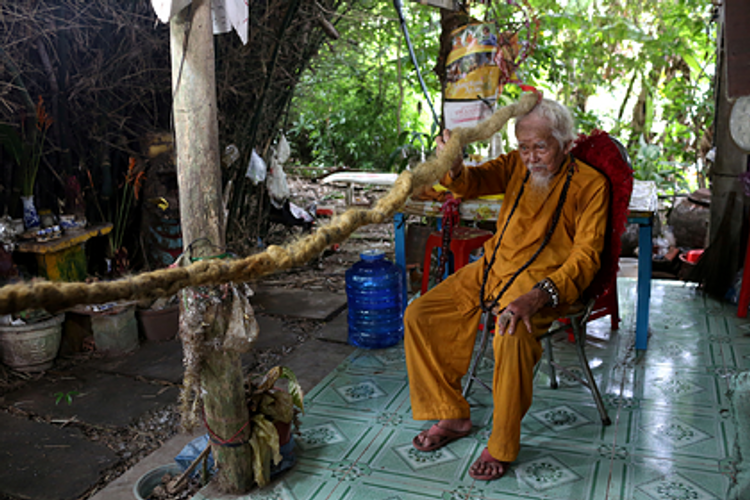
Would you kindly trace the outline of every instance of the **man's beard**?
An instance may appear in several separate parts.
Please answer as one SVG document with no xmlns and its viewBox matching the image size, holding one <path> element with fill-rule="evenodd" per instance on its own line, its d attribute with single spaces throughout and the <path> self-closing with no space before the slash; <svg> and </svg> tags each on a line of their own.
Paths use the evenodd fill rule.
<svg viewBox="0 0 750 500">
<path fill-rule="evenodd" d="M 529 165 L 530 175 L 530 187 L 533 192 L 542 193 L 547 193 L 549 190 L 553 176 L 546 168 L 546 166 L 540 165 Z M 533 170 L 537 167 L 544 167 L 544 170 Z"/>
</svg>

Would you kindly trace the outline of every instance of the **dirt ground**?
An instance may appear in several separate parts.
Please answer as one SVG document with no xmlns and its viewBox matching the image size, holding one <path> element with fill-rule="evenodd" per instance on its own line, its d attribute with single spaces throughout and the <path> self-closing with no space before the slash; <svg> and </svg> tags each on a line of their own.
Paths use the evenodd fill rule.
<svg viewBox="0 0 750 500">
<path fill-rule="evenodd" d="M 345 291 L 345 271 L 359 259 L 359 253 L 367 249 L 378 248 L 384 250 L 388 258 L 393 260 L 393 225 L 389 223 L 361 228 L 354 233 L 349 240 L 335 248 L 330 249 L 304 266 L 272 275 L 259 281 L 265 286 L 305 289 L 311 291 L 323 290 L 341 293 Z M 84 425 L 79 427 L 90 440 L 105 445 L 115 452 L 121 459 L 117 466 L 109 470 L 96 486 L 83 498 L 87 498 L 119 476 L 178 432 L 180 418 L 176 404 L 145 415 L 126 428 L 113 429 Z M 340 186 L 333 186 L 290 176 L 291 201 L 301 207 L 307 207 L 314 203 L 319 207 L 328 206 L 339 212 L 345 211 L 344 193 Z M 301 346 L 324 324 L 320 321 L 286 318 L 282 320 L 286 329 L 296 334 L 296 344 L 273 347 L 256 353 L 254 365 L 248 368 L 250 373 L 263 373 L 277 364 L 284 355 Z M 47 377 L 55 377 L 78 365 L 89 362 L 98 356 L 96 352 L 87 352 L 68 357 L 59 357 L 50 371 L 38 374 L 22 374 L 0 364 L 0 403 L 4 394 Z M 285 244 L 305 235 L 299 228 L 273 224 L 264 244 Z M 369 189 L 355 188 L 354 203 L 367 206 L 387 191 L 383 188 Z M 25 413 L 21 410 L 0 406 L 0 411 L 6 411 L 38 421 L 49 423 L 44 417 Z M 183 493 L 183 495 L 163 498 L 190 498 L 191 494 Z M 328 223 L 322 216 L 316 221 L 317 225 Z"/>
</svg>

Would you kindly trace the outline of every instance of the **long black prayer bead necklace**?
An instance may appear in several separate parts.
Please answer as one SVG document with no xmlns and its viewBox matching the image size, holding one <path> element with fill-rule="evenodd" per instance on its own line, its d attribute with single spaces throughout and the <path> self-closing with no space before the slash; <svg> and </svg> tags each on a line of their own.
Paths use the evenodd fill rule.
<svg viewBox="0 0 750 500">
<path fill-rule="evenodd" d="M 566 180 L 561 193 L 553 218 L 551 225 L 545 236 L 540 246 L 525 264 L 524 264 L 513 274 L 494 299 L 488 299 L 489 302 L 485 303 L 485 290 L 489 275 L 489 272 L 495 262 L 497 253 L 508 225 L 518 206 L 525 189 L 526 184 L 530 176 L 530 171 L 527 172 L 513 206 L 504 225 L 490 260 L 486 265 L 483 274 L 483 278 L 480 290 L 480 306 L 484 312 L 490 311 L 496 306 L 500 299 L 518 276 L 532 264 L 548 244 L 554 232 L 559 221 L 573 175 L 575 165 L 575 161 L 571 156 L 571 164 L 568 171 Z"/>
</svg>

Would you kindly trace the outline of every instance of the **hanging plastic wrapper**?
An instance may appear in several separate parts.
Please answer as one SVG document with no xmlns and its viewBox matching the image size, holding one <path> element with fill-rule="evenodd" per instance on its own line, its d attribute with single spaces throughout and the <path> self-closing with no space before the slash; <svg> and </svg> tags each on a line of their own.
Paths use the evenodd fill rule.
<svg viewBox="0 0 750 500">
<path fill-rule="evenodd" d="M 253 296 L 253 290 L 246 284 L 227 283 L 219 286 L 206 286 L 187 288 L 182 291 L 183 306 L 180 321 L 179 335 L 183 343 L 185 373 L 181 397 L 183 424 L 186 429 L 195 428 L 199 423 L 199 414 L 201 387 L 200 368 L 205 355 L 211 351 L 235 352 L 239 354 L 248 352 L 258 337 L 259 329 L 249 297 Z M 213 331 L 214 321 L 206 321 L 206 317 L 219 316 L 229 319 L 224 333 Z"/>
<path fill-rule="evenodd" d="M 271 197 L 271 201 L 276 208 L 282 208 L 285 200 L 291 195 L 283 165 L 288 159 L 291 153 L 289 145 L 284 134 L 281 134 L 279 141 L 273 152 L 270 162 L 270 167 L 266 181 L 267 188 Z"/>
<path fill-rule="evenodd" d="M 256 185 L 265 180 L 267 175 L 267 167 L 263 159 L 258 155 L 254 149 L 253 149 L 248 167 L 245 176 L 252 180 L 255 185 Z"/>
<path fill-rule="evenodd" d="M 217 34 L 226 33 L 234 29 L 244 45 L 248 42 L 248 35 L 249 5 L 246 0 L 212 0 L 211 3 L 213 34 Z M 152 6 L 157 16 L 163 23 L 167 23 L 176 15 L 192 3 L 192 0 L 151 0 Z"/>
<path fill-rule="evenodd" d="M 494 110 L 494 103 L 499 81 L 500 71 L 495 61 L 495 57 L 498 47 L 497 29 L 494 23 L 482 23 L 463 26 L 451 32 L 452 48 L 446 62 L 447 80 L 446 84 L 444 109 L 446 120 L 446 128 L 470 127 L 475 125 L 492 114 Z"/>
</svg>

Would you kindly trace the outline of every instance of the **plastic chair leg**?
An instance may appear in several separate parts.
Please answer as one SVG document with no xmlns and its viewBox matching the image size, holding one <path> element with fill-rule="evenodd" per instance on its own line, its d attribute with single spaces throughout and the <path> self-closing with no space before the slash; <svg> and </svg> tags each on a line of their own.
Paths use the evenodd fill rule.
<svg viewBox="0 0 750 500">
<path fill-rule="evenodd" d="M 611 330 L 618 330 L 619 328 L 620 317 L 619 316 L 619 300 L 615 291 L 612 299 L 611 312 L 610 319 L 611 317 Z"/>
<path fill-rule="evenodd" d="M 548 336 L 544 338 L 544 349 L 547 360 L 548 373 L 550 380 L 550 388 L 557 389 L 558 385 L 552 348 L 551 338 L 552 337 Z"/>
<path fill-rule="evenodd" d="M 470 391 L 474 381 L 477 381 L 491 392 L 493 390 L 480 379 L 476 375 L 477 370 L 480 362 L 485 353 L 490 337 L 491 324 L 493 316 L 488 310 L 482 313 L 480 320 L 480 325 L 482 325 L 482 332 L 480 340 L 480 347 L 474 354 L 467 374 L 467 378 L 462 391 L 462 395 L 465 399 Z"/>
</svg>

